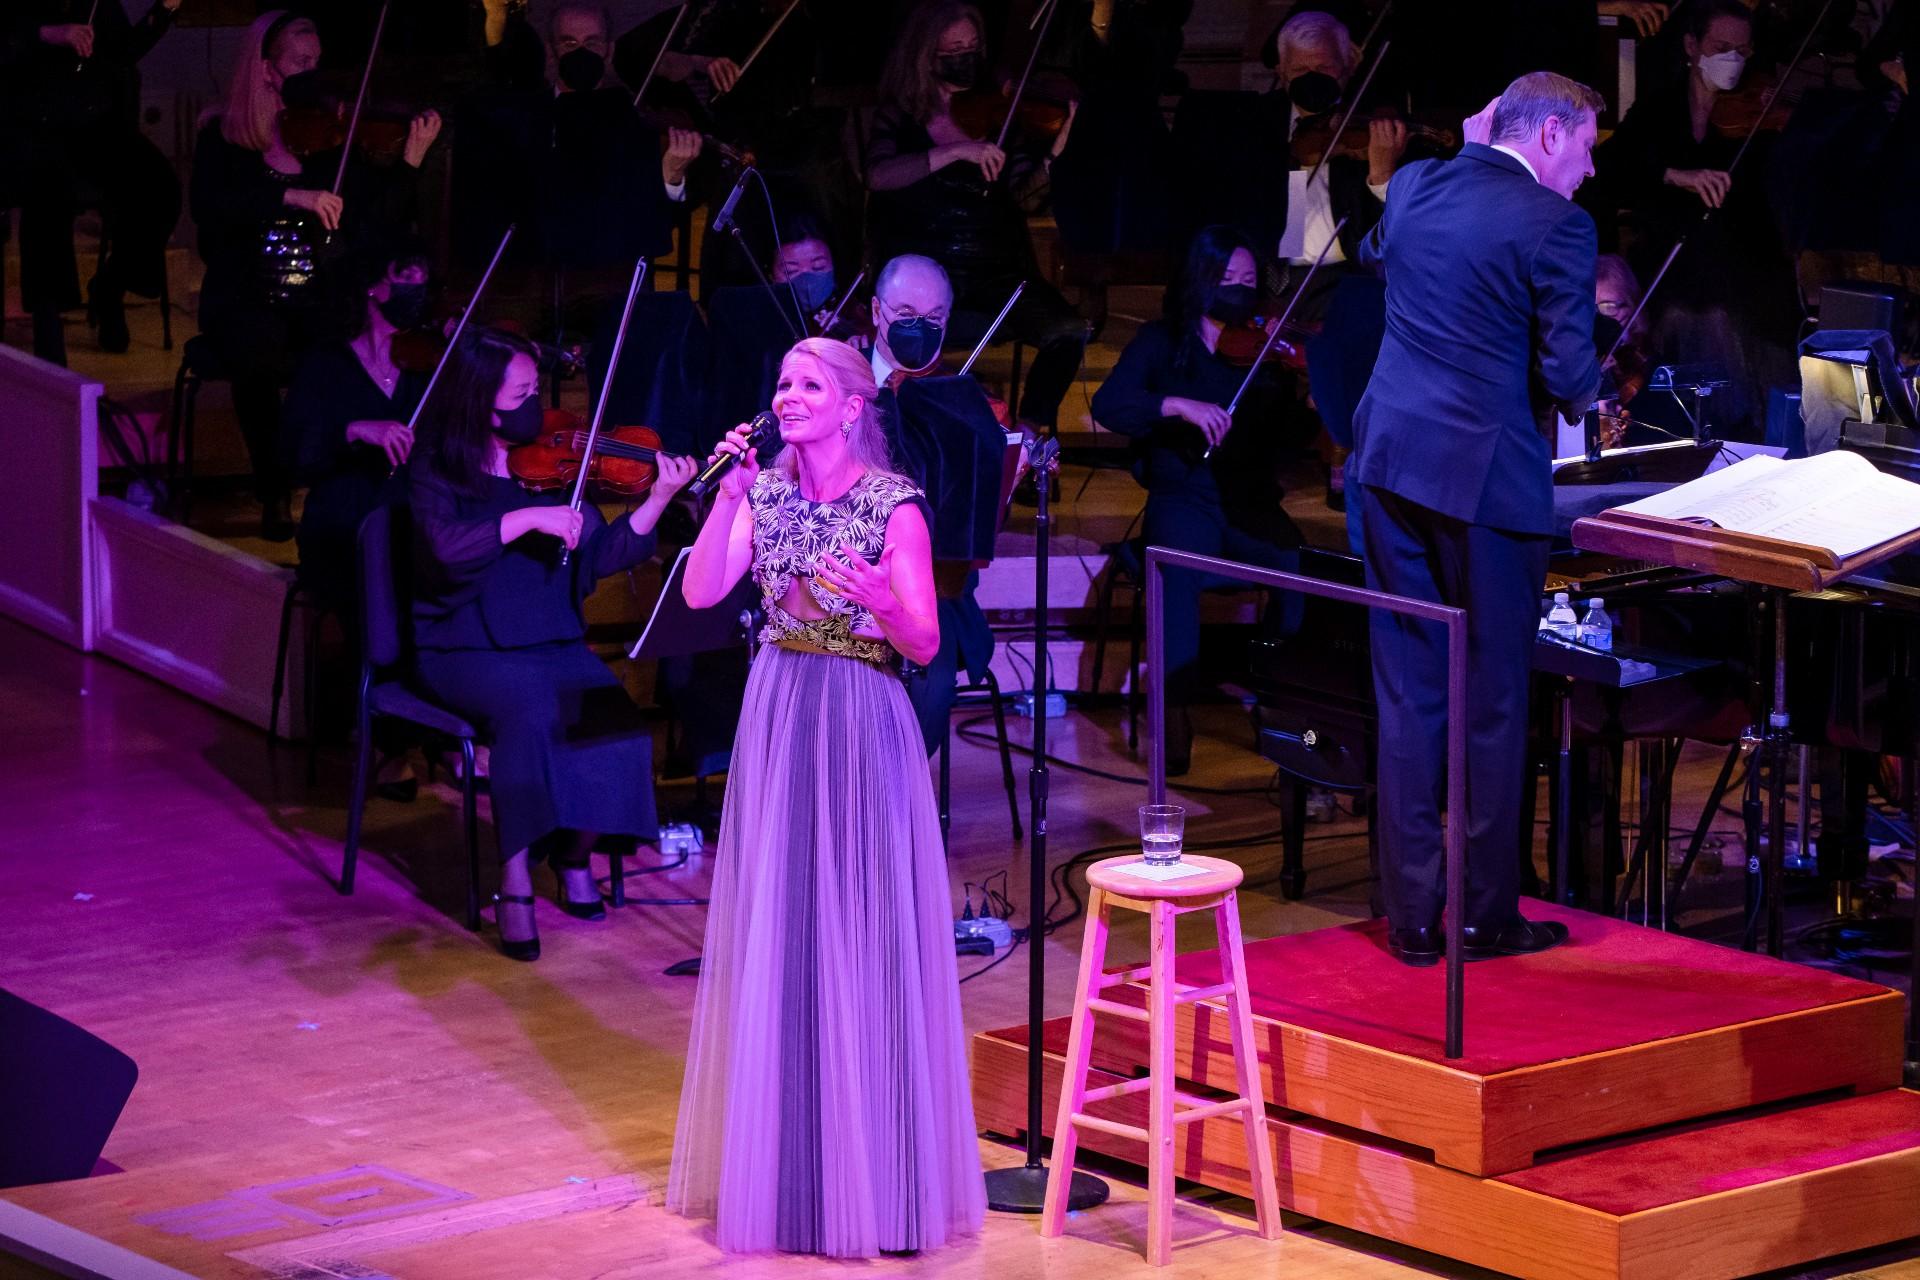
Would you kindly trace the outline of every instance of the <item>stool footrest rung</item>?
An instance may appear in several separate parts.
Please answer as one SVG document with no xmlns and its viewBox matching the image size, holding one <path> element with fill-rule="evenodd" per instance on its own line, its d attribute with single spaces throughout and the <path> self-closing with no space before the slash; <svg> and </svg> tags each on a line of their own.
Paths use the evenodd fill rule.
<svg viewBox="0 0 1920 1280">
<path fill-rule="evenodd" d="M 1247 1099 L 1238 1097 L 1219 1101 L 1212 1101 L 1177 1092 L 1175 1100 L 1187 1109 L 1174 1111 L 1173 1122 L 1176 1126 L 1217 1116 L 1236 1113 L 1246 1110 L 1248 1103 Z"/>
<path fill-rule="evenodd" d="M 1144 965 L 1134 968 L 1100 975 L 1098 986 L 1102 990 L 1115 986 L 1148 980 L 1151 976 L 1151 965 Z"/>
<path fill-rule="evenodd" d="M 1096 1012 L 1129 1019 L 1144 1023 L 1149 1021 L 1149 1012 L 1145 1009 L 1108 1000 L 1096 998 L 1087 1001 L 1088 1012 Z"/>
<path fill-rule="evenodd" d="M 1090 1103 L 1106 1101 L 1146 1091 L 1152 1086 L 1152 1077 L 1142 1077 L 1086 1091 L 1082 1099 L 1083 1103 Z"/>
<path fill-rule="evenodd" d="M 1089 1128 L 1141 1142 L 1146 1142 L 1150 1139 L 1147 1130 L 1141 1127 L 1081 1113 L 1076 1113 L 1070 1118 L 1073 1125 Z"/>
<path fill-rule="evenodd" d="M 1204 987 L 1182 986 L 1175 991 L 1174 1000 L 1176 1005 L 1188 1004 L 1204 1000 L 1223 997 L 1235 992 L 1235 985 L 1229 981 Z"/>
</svg>

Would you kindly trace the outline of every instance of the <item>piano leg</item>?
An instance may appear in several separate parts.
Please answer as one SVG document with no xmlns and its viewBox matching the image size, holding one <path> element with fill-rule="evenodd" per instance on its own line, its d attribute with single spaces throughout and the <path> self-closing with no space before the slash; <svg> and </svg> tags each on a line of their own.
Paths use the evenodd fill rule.
<svg viewBox="0 0 1920 1280">
<path fill-rule="evenodd" d="M 1572 789 L 1572 741 L 1573 719 L 1570 704 L 1572 681 L 1561 681 L 1554 690 L 1554 702 L 1558 741 L 1554 793 L 1554 850 L 1552 897 L 1557 904 L 1566 905 L 1572 902 L 1570 871 Z"/>
<path fill-rule="evenodd" d="M 1773 594 L 1774 623 L 1773 692 L 1767 726 L 1769 801 L 1769 841 L 1766 874 L 1767 951 L 1776 958 L 1783 954 L 1784 938 L 1786 812 L 1785 807 L 1786 775 L 1791 748 L 1786 693 L 1787 635 L 1786 592 L 1777 589 Z"/>
</svg>

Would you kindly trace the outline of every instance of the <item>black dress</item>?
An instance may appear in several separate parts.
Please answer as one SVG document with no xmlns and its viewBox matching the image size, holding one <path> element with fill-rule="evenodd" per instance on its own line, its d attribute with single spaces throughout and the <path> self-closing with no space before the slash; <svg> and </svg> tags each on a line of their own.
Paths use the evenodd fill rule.
<svg viewBox="0 0 1920 1280">
<path fill-rule="evenodd" d="M 359 524 L 370 511 L 404 497 L 406 468 L 393 469 L 383 449 L 346 439 L 347 428 L 352 422 L 367 420 L 408 421 L 426 386 L 426 376 L 403 370 L 391 397 L 378 385 L 347 343 L 327 343 L 313 349 L 303 359 L 288 391 L 284 412 L 284 446 L 297 482 L 309 486 L 297 533 L 300 581 L 320 598 L 336 608 L 351 598 L 354 587 L 354 546 Z"/>
<path fill-rule="evenodd" d="M 502 546 L 498 536 L 502 516 L 532 505 L 561 505 L 563 496 L 530 494 L 509 478 L 489 477 L 481 496 L 466 495 L 423 469 L 411 484 L 415 554 L 413 618 L 418 677 L 424 691 L 474 723 L 491 748 L 490 781 L 494 822 L 502 858 L 531 847 L 541 857 L 551 836 L 571 830 L 652 840 L 658 829 L 653 793 L 650 731 L 615 674 L 587 647 L 581 606 L 599 578 L 637 565 L 654 554 L 655 537 L 636 533 L 625 516 L 608 524 L 591 504 L 585 507 L 586 530 L 567 567 L 561 567 L 557 541 L 534 533 Z"/>
</svg>

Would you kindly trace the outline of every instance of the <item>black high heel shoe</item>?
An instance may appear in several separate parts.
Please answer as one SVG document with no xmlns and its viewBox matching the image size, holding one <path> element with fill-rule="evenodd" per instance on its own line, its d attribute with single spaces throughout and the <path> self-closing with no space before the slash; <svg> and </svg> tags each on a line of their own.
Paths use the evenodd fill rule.
<svg viewBox="0 0 1920 1280">
<path fill-rule="evenodd" d="M 538 959 L 541 949 L 537 930 L 529 939 L 519 940 L 506 938 L 502 927 L 500 946 L 502 954 L 517 961 L 530 962 Z M 496 909 L 496 926 L 500 927 L 500 906 L 508 904 L 525 906 L 532 910 L 536 900 L 530 895 L 509 894 L 502 892 L 494 895 L 493 899 Z"/>
<path fill-rule="evenodd" d="M 100 276 L 96 275 L 89 283 L 87 289 L 87 318 L 89 325 L 97 330 L 97 338 L 101 351 L 113 354 L 125 353 L 130 347 L 130 332 L 127 325 L 124 304 L 124 295 L 117 287 L 102 284 Z"/>
<path fill-rule="evenodd" d="M 603 899 L 597 894 L 591 903 L 577 902 L 567 898 L 565 882 L 563 873 L 568 870 L 584 869 L 584 863 L 582 867 L 555 867 L 555 900 L 560 909 L 570 917 L 585 921 L 601 921 L 607 917 Z"/>
</svg>

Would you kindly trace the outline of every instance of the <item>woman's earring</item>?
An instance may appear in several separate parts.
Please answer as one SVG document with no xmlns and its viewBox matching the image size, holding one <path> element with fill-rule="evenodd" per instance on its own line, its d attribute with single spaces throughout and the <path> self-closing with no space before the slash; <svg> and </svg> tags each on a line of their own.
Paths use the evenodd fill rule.
<svg viewBox="0 0 1920 1280">
<path fill-rule="evenodd" d="M 849 436 L 854 424 L 850 421 L 846 421 L 841 424 L 841 431 L 844 439 Z"/>
</svg>

